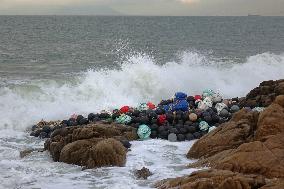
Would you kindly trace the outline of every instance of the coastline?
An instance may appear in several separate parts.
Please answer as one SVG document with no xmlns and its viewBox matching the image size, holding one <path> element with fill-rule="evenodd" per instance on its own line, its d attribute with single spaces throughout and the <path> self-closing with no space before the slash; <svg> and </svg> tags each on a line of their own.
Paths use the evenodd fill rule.
<svg viewBox="0 0 284 189">
<path fill-rule="evenodd" d="M 194 158 L 200 159 L 199 161 L 190 164 L 190 168 L 195 168 L 207 166 L 211 167 L 209 162 L 214 160 L 214 162 L 223 160 L 224 158 L 221 149 L 220 154 L 215 155 L 217 151 L 213 151 L 213 157 L 210 151 L 212 148 L 210 145 L 221 148 L 224 143 L 218 139 L 218 132 L 221 138 L 227 135 L 224 130 L 228 127 L 234 128 L 240 124 L 252 125 L 253 128 L 257 128 L 256 126 L 259 114 L 265 114 L 265 112 L 269 110 L 271 106 L 276 103 L 281 106 L 282 99 L 282 95 L 284 95 L 284 83 L 282 79 L 278 81 L 268 81 L 262 82 L 260 86 L 254 89 L 244 98 L 243 98 L 239 104 L 244 107 L 248 106 L 255 107 L 257 104 L 268 108 L 262 113 L 256 111 L 250 112 L 252 110 L 243 109 L 234 114 L 233 117 L 226 122 L 222 124 L 213 131 L 206 134 L 197 141 L 189 151 L 187 156 L 189 159 Z M 243 174 L 242 172 L 238 173 L 234 170 L 231 170 L 234 172 L 222 171 L 219 165 L 212 168 L 219 168 L 219 170 L 212 169 L 198 172 L 194 172 L 191 176 L 187 176 L 175 179 L 164 180 L 154 186 L 161 188 L 170 188 L 178 186 L 183 187 L 187 187 L 198 188 L 197 185 L 202 188 L 204 183 L 208 185 L 208 179 L 212 182 L 212 178 L 215 188 L 218 184 L 218 187 L 230 186 L 233 187 L 236 183 L 236 178 L 241 179 L 241 182 L 249 186 L 256 185 L 254 184 L 260 180 L 256 180 L 261 176 L 262 180 L 259 184 L 259 188 L 268 184 L 274 183 L 274 181 L 268 182 L 265 178 L 266 174 L 260 174 L 260 176 L 255 176 L 247 175 L 247 173 Z M 95 126 L 80 126 L 60 129 L 55 132 L 58 134 L 51 134 L 51 139 L 48 139 L 45 145 L 45 150 L 48 150 L 52 153 L 59 153 L 50 146 L 53 142 L 57 147 L 61 140 L 66 145 L 68 140 L 70 142 L 78 140 L 82 141 L 87 139 L 90 143 L 93 137 L 104 138 L 114 138 L 119 141 L 128 140 L 137 140 L 138 136 L 135 134 L 136 130 L 128 126 L 130 128 L 124 127 L 117 137 L 112 134 L 108 134 L 103 131 L 104 129 L 109 128 L 109 125 L 115 129 L 113 130 L 121 129 L 121 125 L 111 126 L 112 123 L 103 122 Z M 234 137 L 238 139 L 238 133 L 242 133 L 239 137 L 244 138 L 243 133 L 245 131 L 231 131 L 226 137 L 232 137 L 232 141 L 234 141 Z M 79 143 L 74 145 L 78 149 L 87 149 L 82 151 L 79 151 L 80 157 L 84 151 L 88 151 L 89 146 L 95 145 L 98 143 L 96 142 L 86 146 L 84 143 L 82 147 Z M 239 142 L 237 146 L 235 143 L 226 145 L 225 149 L 234 149 L 246 142 L 251 142 L 246 140 Z M 115 162 L 112 158 L 106 161 L 112 165 L 124 166 L 123 164 Z M 107 166 L 107 163 L 98 163 L 86 168 L 94 168 L 98 166 Z M 220 184 L 220 180 L 213 180 L 218 177 L 226 181 L 226 185 L 219 186 Z M 201 155 L 193 155 L 192 151 L 195 151 L 200 147 L 201 148 Z M 69 159 L 57 157 L 54 161 L 63 161 L 68 163 Z M 70 147 L 66 150 L 69 157 L 68 153 L 74 153 L 75 151 Z M 208 149 L 200 146 L 208 143 L 209 147 Z M 233 178 L 233 181 L 227 182 L 227 177 Z M 251 139 L 251 134 L 247 134 L 245 138 Z M 78 164 L 75 156 L 75 163 L 73 159 L 70 163 Z M 126 161 L 126 157 L 129 152 L 125 151 L 124 158 Z M 101 157 L 107 157 L 104 155 L 105 149 L 100 152 L 103 153 Z M 126 145 L 122 141 L 119 148 Z M 207 178 L 205 181 L 200 180 L 201 177 Z M 90 131 L 96 133 L 95 135 L 90 135 Z M 131 137 L 129 134 L 122 132 L 128 132 L 132 133 Z M 180 185 L 179 182 L 184 182 L 185 185 Z M 272 103 L 276 97 L 277 96 L 276 102 Z M 281 181 L 276 181 L 281 186 Z M 252 129 L 246 129 L 250 133 Z M 117 133 L 117 130 L 109 133 Z M 231 136 L 233 132 L 237 136 Z M 77 130 L 74 135 L 73 129 Z M 216 140 L 220 142 L 214 144 Z M 251 148 L 255 148 L 254 143 Z M 102 148 L 110 148 L 105 146 Z M 225 152 L 225 156 L 229 155 Z M 56 155 L 52 155 L 53 159 Z M 243 163 L 241 159 L 239 163 Z M 224 170 L 228 170 L 226 166 Z M 111 148 L 116 148 L 113 145 Z M 100 130 L 93 130 L 97 128 Z M 115 150 L 118 154 L 120 153 L 116 150 Z M 59 152 L 60 156 L 63 154 Z M 113 154 L 112 157 L 117 156 Z M 253 150 L 251 154 L 254 154 Z M 203 155 L 207 153 L 207 156 Z M 101 124 L 104 126 L 99 126 Z M 252 173 L 257 174 L 253 172 Z"/>
</svg>

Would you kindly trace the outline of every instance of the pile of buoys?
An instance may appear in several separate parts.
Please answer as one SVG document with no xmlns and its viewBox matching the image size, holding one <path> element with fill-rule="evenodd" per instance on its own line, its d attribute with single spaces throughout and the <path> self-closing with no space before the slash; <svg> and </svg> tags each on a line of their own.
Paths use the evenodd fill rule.
<svg viewBox="0 0 284 189">
<path fill-rule="evenodd" d="M 188 96 L 186 93 L 180 92 L 175 93 L 174 98 L 167 100 L 163 100 L 157 105 L 151 102 L 139 104 L 137 107 L 124 106 L 111 112 L 105 111 L 98 113 L 91 113 L 86 117 L 79 115 L 72 115 L 68 120 L 64 120 L 55 126 L 53 125 L 49 127 L 48 124 L 40 124 L 33 126 L 31 135 L 43 138 L 49 137 L 52 131 L 59 128 L 84 125 L 99 121 L 109 122 L 110 123 L 115 122 L 119 124 L 124 124 L 136 128 L 139 138 L 143 140 L 149 138 L 157 138 L 166 139 L 172 141 L 180 141 L 197 139 L 215 129 L 221 124 L 227 121 L 231 118 L 232 114 L 240 110 L 238 103 L 238 98 L 224 100 L 221 95 L 209 89 L 205 89 L 201 95 Z M 253 109 L 253 111 L 261 111 L 264 109 L 260 107 Z"/>
</svg>

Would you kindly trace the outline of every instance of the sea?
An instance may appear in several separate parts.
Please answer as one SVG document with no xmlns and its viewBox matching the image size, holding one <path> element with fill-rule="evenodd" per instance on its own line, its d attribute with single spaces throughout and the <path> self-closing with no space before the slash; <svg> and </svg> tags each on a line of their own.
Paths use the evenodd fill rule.
<svg viewBox="0 0 284 189">
<path fill-rule="evenodd" d="M 242 97 L 264 80 L 284 79 L 284 17 L 173 17 L 97 16 L 0 16 L 0 189 L 28 189 L 32 188 L 53 189 L 67 188 L 96 189 L 109 188 L 114 189 L 151 188 L 158 180 L 189 174 L 197 169 L 187 169 L 186 164 L 196 161 L 187 159 L 185 155 L 195 141 L 173 143 L 163 140 L 134 141 L 127 155 L 126 167 L 115 167 L 84 170 L 79 166 L 57 162 L 53 162 L 48 152 L 34 152 L 21 159 L 19 155 L 21 150 L 33 148 L 43 148 L 44 140 L 29 136 L 29 128 L 40 120 L 50 120 L 67 119 L 73 114 L 81 114 L 85 116 L 89 113 L 115 109 L 125 105 L 135 106 L 142 102 L 150 101 L 156 103 L 163 99 L 171 98 L 177 90 L 191 95 L 200 94 L 205 88 L 217 91 L 225 98 Z M 134 173 L 134 169 L 140 169 L 144 166 L 154 173 L 148 180 L 136 180 Z"/>
</svg>

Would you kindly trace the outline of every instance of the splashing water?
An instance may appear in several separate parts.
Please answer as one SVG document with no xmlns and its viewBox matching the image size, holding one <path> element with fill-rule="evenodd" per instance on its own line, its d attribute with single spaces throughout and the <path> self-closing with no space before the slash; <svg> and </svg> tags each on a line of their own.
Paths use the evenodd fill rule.
<svg viewBox="0 0 284 189">
<path fill-rule="evenodd" d="M 0 188 L 88 188 L 148 188 L 157 180 L 189 174 L 194 169 L 185 169 L 185 165 L 192 161 L 186 159 L 185 155 L 193 142 L 172 143 L 161 140 L 137 141 L 133 142 L 132 151 L 128 153 L 127 165 L 122 168 L 115 167 L 81 171 L 81 167 L 52 161 L 47 153 L 34 153 L 23 159 L 19 159 L 19 151 L 26 148 L 43 147 L 43 141 L 37 138 L 29 137 L 25 130 L 30 126 L 41 119 L 51 120 L 67 118 L 74 113 L 86 114 L 104 109 L 111 109 L 126 105 L 134 106 L 141 102 L 150 101 L 156 103 L 163 99 L 169 98 L 177 91 L 183 91 L 189 94 L 200 94 L 205 87 L 220 91 L 224 97 L 230 97 L 243 96 L 262 81 L 267 80 L 284 78 L 284 55 L 266 53 L 248 57 L 244 63 L 238 63 L 213 60 L 207 56 L 191 52 L 186 52 L 181 55 L 179 61 L 166 63 L 162 65 L 156 64 L 153 58 L 144 55 L 132 56 L 120 66 L 120 69 L 98 70 L 89 70 L 73 77 L 72 80 L 57 81 L 53 80 L 20 81 L 0 84 L 0 184 Z M 140 169 L 144 166 L 148 167 L 155 174 L 146 181 L 135 180 L 133 169 Z"/>
</svg>

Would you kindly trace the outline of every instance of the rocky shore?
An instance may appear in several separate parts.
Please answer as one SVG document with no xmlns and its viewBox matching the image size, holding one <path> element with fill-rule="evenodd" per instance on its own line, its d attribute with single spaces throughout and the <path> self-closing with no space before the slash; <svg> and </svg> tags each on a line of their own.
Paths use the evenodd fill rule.
<svg viewBox="0 0 284 189">
<path fill-rule="evenodd" d="M 220 188 L 221 189 L 255 189 L 259 188 L 264 189 L 284 189 L 284 80 L 274 81 L 263 82 L 260 86 L 252 90 L 243 101 L 243 105 L 248 104 L 252 106 L 259 104 L 269 106 L 261 113 L 251 111 L 247 109 L 243 109 L 233 115 L 232 119 L 228 122 L 223 124 L 197 141 L 187 153 L 188 158 L 200 159 L 195 163 L 188 165 L 190 167 L 202 167 L 207 169 L 195 172 L 190 175 L 178 178 L 163 180 L 155 185 L 159 189 L 177 188 L 200 189 Z"/>
<path fill-rule="evenodd" d="M 157 107 L 151 103 L 144 104 L 135 110 L 127 106 L 123 107 L 119 110 L 115 110 L 111 113 L 105 112 L 97 114 L 90 113 L 87 118 L 80 115 L 73 116 L 67 120 L 52 122 L 40 122 L 32 128 L 31 136 L 47 138 L 43 149 L 49 151 L 53 160 L 81 166 L 85 168 L 95 168 L 105 166 L 124 166 L 126 161 L 126 154 L 131 145 L 129 141 L 140 139 L 155 138 L 167 139 L 171 141 L 180 141 L 198 139 L 186 155 L 188 159 L 200 159 L 187 167 L 191 168 L 207 168 L 184 177 L 167 179 L 156 183 L 155 187 L 163 189 L 172 188 L 212 189 L 217 188 L 243 189 L 256 188 L 269 189 L 284 188 L 284 85 L 284 80 L 264 81 L 244 98 L 237 98 L 224 100 L 217 96 L 208 97 L 211 91 L 207 91 L 205 96 L 185 96 L 181 93 L 176 97 L 178 104 L 173 100 L 162 101 Z M 144 174 L 144 170 L 142 178 L 148 178 Z M 187 110 L 183 111 L 185 103 Z"/>
</svg>

